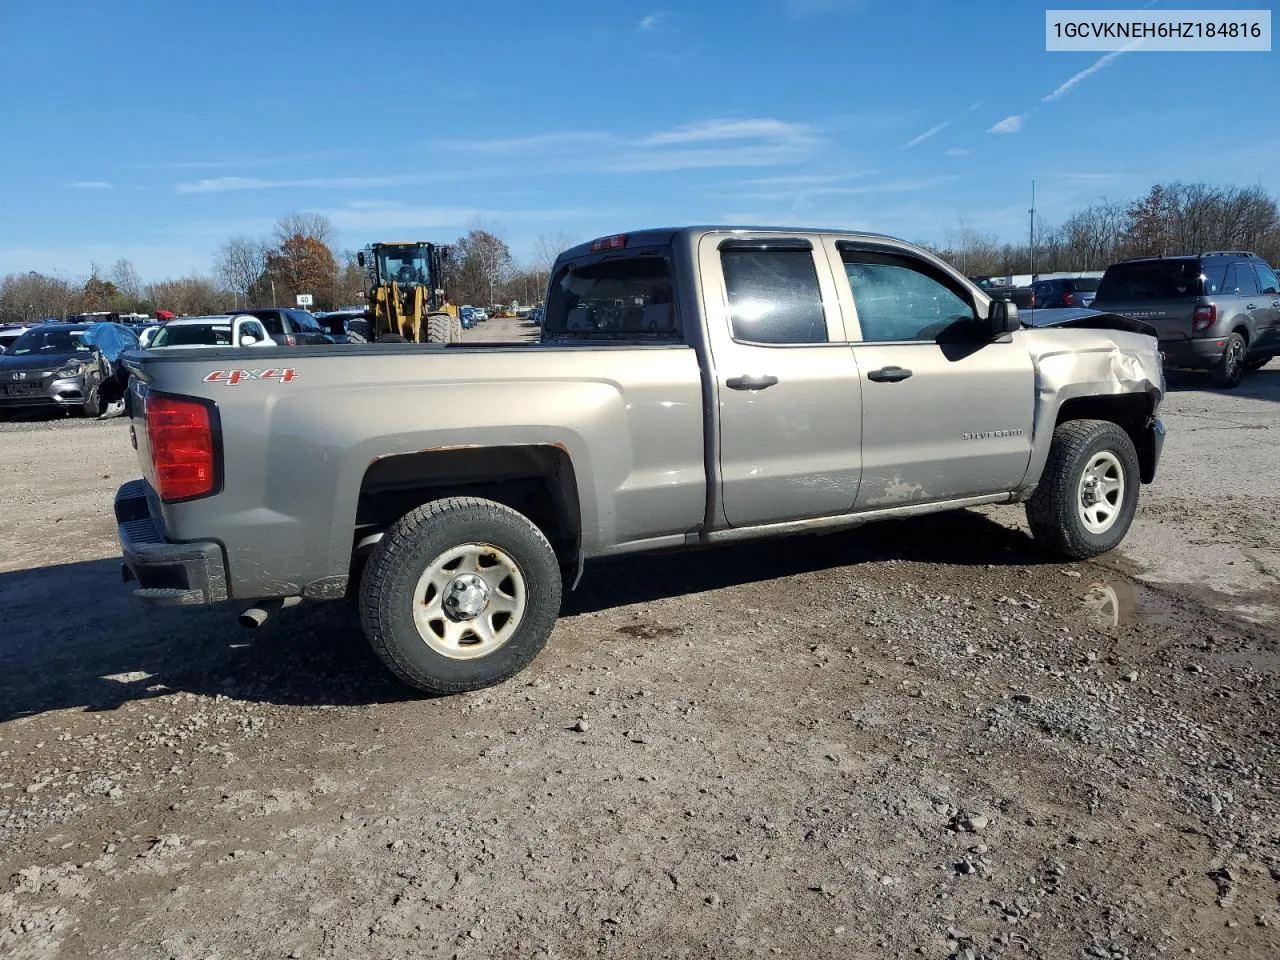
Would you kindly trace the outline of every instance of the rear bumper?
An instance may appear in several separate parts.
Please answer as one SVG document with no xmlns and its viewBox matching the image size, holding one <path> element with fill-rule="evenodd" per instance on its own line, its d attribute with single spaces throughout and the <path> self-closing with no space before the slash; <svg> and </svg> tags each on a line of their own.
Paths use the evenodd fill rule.
<svg viewBox="0 0 1280 960">
<path fill-rule="evenodd" d="M 137 583 L 134 595 L 160 605 L 200 605 L 228 600 L 226 565 L 222 546 L 215 541 L 171 542 L 165 538 L 162 525 L 151 513 L 148 498 L 148 485 L 141 479 L 121 485 L 116 494 L 114 504 L 118 536 L 122 550 L 122 573 L 125 580 Z"/>
<path fill-rule="evenodd" d="M 1197 339 L 1160 341 L 1159 349 L 1165 354 L 1165 366 L 1196 369 L 1208 369 L 1215 365 L 1221 358 L 1225 344 L 1225 338 L 1214 337 Z"/>
</svg>

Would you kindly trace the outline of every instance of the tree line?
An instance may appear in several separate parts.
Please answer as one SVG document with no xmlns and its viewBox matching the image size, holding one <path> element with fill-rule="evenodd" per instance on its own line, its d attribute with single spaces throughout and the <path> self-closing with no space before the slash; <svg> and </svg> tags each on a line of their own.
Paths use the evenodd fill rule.
<svg viewBox="0 0 1280 960">
<path fill-rule="evenodd" d="M 14 272 L 0 280 L 0 319 L 26 321 L 98 311 L 151 314 L 162 308 L 180 315 L 220 313 L 246 306 L 293 305 L 298 293 L 311 293 L 317 311 L 361 304 L 367 278 L 354 250 L 336 250 L 333 226 L 322 214 L 292 213 L 279 218 L 270 237 L 233 236 L 219 250 L 210 273 L 146 283 L 129 260 L 121 259 L 107 270 L 94 263 L 87 279 L 68 280 L 55 272 Z M 1098 271 L 1125 257 L 1192 253 L 1214 249 L 1251 249 L 1274 265 L 1280 264 L 1280 207 L 1261 187 L 1175 182 L 1153 185 L 1144 196 L 1129 202 L 1102 200 L 1076 212 L 1056 227 L 1037 222 L 1033 242 L 1011 243 L 961 224 L 945 228 L 942 244 L 923 244 L 971 277 L 1068 271 Z M 443 283 L 447 299 L 456 304 L 537 303 L 544 294 L 555 255 L 578 241 L 566 233 L 541 236 L 529 261 L 520 264 L 495 229 L 478 221 L 452 243 Z"/>
<path fill-rule="evenodd" d="M 1127 203 L 1105 199 L 1077 211 L 1056 227 L 1036 220 L 1033 249 L 1030 222 L 1026 243 L 1001 242 L 995 235 L 979 232 L 962 223 L 946 229 L 943 244 L 927 246 L 969 276 L 1005 276 L 1019 274 L 1104 270 L 1108 265 L 1129 257 L 1172 255 L 1219 250 L 1253 251 L 1273 265 L 1280 263 L 1280 210 L 1275 199 L 1261 188 L 1175 182 L 1153 185 L 1144 196 Z"/>
<path fill-rule="evenodd" d="M 26 271 L 0 278 L 0 320 L 29 322 L 100 311 L 149 314 L 165 309 L 179 315 L 219 314 L 250 306 L 294 306 L 297 293 L 312 294 L 314 311 L 363 305 L 368 273 L 358 263 L 356 250 L 336 249 L 332 224 L 325 216 L 312 213 L 291 213 L 279 218 L 270 237 L 235 236 L 224 243 L 215 257 L 211 273 L 145 283 L 130 260 L 120 259 L 109 270 L 93 263 L 88 278 L 71 280 L 53 272 Z M 517 301 L 524 304 L 539 303 L 545 291 L 550 267 L 558 253 L 578 241 L 567 233 L 541 236 L 528 263 L 519 263 L 497 231 L 478 221 L 451 244 L 442 284 L 451 303 L 489 306 Z"/>
</svg>

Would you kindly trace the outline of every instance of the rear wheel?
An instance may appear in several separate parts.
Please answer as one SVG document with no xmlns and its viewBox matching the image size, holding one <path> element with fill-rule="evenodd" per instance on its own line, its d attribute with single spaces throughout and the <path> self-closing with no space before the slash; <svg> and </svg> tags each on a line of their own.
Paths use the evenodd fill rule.
<svg viewBox="0 0 1280 960">
<path fill-rule="evenodd" d="M 557 557 L 541 530 L 523 515 L 495 501 L 459 497 L 427 503 L 398 520 L 372 550 L 360 582 L 361 619 L 368 641 L 385 666 L 405 683 L 431 693 L 456 693 L 497 684 L 521 671 L 544 646 L 554 626 L 561 601 L 562 582 Z"/>
<path fill-rule="evenodd" d="M 1054 432 L 1049 455 L 1039 485 L 1026 507 L 1028 523 L 1035 538 L 1053 551 L 1071 559 L 1087 559 L 1110 551 L 1123 540 L 1136 514 L 1140 476 L 1138 458 L 1131 438 L 1121 427 L 1109 421 L 1075 420 L 1060 424 Z"/>
<path fill-rule="evenodd" d="M 1225 389 L 1231 389 L 1237 387 L 1241 381 L 1245 368 L 1246 342 L 1242 335 L 1234 331 L 1226 339 L 1221 356 L 1210 372 L 1210 381 L 1213 386 Z"/>
<path fill-rule="evenodd" d="M 367 320 L 359 319 L 350 321 L 348 325 L 347 332 L 348 341 L 352 343 L 369 343 L 372 336 L 371 326 Z"/>
</svg>

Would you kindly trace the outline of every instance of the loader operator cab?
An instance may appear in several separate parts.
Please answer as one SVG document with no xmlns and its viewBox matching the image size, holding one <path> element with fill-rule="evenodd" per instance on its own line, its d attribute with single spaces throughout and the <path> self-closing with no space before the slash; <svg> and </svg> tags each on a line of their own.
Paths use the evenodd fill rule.
<svg viewBox="0 0 1280 960">
<path fill-rule="evenodd" d="M 376 253 L 378 274 L 385 282 L 395 282 L 401 285 L 428 285 L 429 269 L 427 252 L 421 245 L 390 245 L 381 247 Z"/>
</svg>

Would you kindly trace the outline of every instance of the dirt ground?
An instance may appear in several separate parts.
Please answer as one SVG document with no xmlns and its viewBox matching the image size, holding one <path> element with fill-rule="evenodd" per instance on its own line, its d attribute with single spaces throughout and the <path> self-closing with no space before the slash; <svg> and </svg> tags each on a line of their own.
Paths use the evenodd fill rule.
<svg viewBox="0 0 1280 960">
<path fill-rule="evenodd" d="M 1174 379 L 1164 413 L 1170 430 L 1161 471 L 1122 550 L 1091 564 L 1049 563 L 1026 539 L 1019 509 L 997 508 L 871 526 L 855 532 L 612 562 L 591 567 L 543 653 L 522 676 L 473 695 L 427 700 L 391 681 L 370 654 L 345 604 L 298 606 L 254 633 L 236 627 L 234 608 L 177 612 L 142 607 L 121 583 L 110 496 L 137 471 L 124 422 L 34 421 L 0 425 L 0 958 L 803 957 L 1045 958 L 1280 957 L 1280 361 L 1226 394 L 1193 377 Z M 488 340 L 522 333 L 515 322 L 491 321 L 468 336 Z"/>
</svg>

